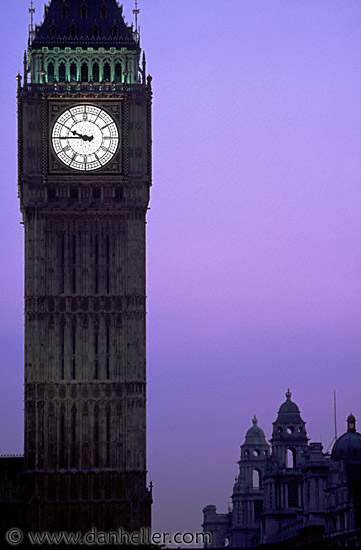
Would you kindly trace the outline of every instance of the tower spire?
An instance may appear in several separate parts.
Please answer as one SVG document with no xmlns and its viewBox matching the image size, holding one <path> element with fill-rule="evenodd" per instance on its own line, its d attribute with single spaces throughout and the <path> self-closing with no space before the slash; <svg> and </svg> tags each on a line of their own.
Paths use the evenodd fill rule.
<svg viewBox="0 0 361 550">
<path fill-rule="evenodd" d="M 137 39 L 138 40 L 139 40 L 139 36 L 138 21 L 138 16 L 140 12 L 140 10 L 138 6 L 138 0 L 135 0 L 135 4 L 134 6 L 133 13 L 135 17 L 135 31 Z"/>
<path fill-rule="evenodd" d="M 28 11 L 29 11 L 31 20 L 30 22 L 29 29 L 29 44 L 31 43 L 34 37 L 34 19 L 35 9 L 33 0 L 31 0 L 30 3 L 30 7 Z"/>
</svg>

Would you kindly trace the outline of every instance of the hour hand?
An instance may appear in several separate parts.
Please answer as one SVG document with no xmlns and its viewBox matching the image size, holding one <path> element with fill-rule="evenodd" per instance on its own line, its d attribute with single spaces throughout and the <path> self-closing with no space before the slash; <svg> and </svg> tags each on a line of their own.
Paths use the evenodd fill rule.
<svg viewBox="0 0 361 550">
<path fill-rule="evenodd" d="M 90 136 L 79 134 L 79 133 L 75 131 L 71 131 L 73 135 L 83 140 L 84 141 L 92 141 L 94 138 L 94 136 Z"/>
</svg>

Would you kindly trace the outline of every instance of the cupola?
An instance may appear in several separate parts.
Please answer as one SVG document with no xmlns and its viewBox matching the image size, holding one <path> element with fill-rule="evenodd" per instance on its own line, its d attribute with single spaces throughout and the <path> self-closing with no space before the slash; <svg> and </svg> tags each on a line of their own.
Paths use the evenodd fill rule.
<svg viewBox="0 0 361 550">
<path fill-rule="evenodd" d="M 347 419 L 347 432 L 340 436 L 336 441 L 333 447 L 332 451 L 331 456 L 333 460 L 361 460 L 361 436 L 356 430 L 356 420 L 354 415 L 350 414 Z"/>
</svg>

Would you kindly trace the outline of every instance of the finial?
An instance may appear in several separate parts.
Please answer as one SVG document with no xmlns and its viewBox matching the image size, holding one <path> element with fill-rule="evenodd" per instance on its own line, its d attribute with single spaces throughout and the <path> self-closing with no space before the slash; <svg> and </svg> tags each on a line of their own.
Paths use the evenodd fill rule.
<svg viewBox="0 0 361 550">
<path fill-rule="evenodd" d="M 253 425 L 257 425 L 258 421 L 257 417 L 256 416 L 255 414 L 252 420 L 253 424 Z"/>
<path fill-rule="evenodd" d="M 355 417 L 352 413 L 348 416 L 347 421 L 347 429 L 348 433 L 355 433 L 356 431 L 356 419 Z"/>
<path fill-rule="evenodd" d="M 288 389 L 285 395 L 286 395 L 286 399 L 289 400 L 290 400 L 292 395 L 289 388 Z"/>
<path fill-rule="evenodd" d="M 33 39 L 34 37 L 34 18 L 35 10 L 33 0 L 30 1 L 30 6 L 29 11 L 31 18 L 31 20 L 29 28 L 29 39 L 30 43 Z"/>
<path fill-rule="evenodd" d="M 133 14 L 135 15 L 135 27 L 137 33 L 138 27 L 138 16 L 140 12 L 140 9 L 138 7 L 138 0 L 135 0 L 135 6 L 133 10 Z"/>
<path fill-rule="evenodd" d="M 138 0 L 135 0 L 135 6 L 133 10 L 133 13 L 135 17 L 135 32 L 137 40 L 139 40 L 138 25 L 138 16 L 140 12 L 140 10 L 138 6 Z"/>
</svg>

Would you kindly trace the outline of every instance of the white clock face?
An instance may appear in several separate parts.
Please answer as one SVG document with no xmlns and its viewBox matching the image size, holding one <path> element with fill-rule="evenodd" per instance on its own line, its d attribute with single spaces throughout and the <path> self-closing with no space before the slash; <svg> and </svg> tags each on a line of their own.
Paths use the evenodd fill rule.
<svg viewBox="0 0 361 550">
<path fill-rule="evenodd" d="M 107 112 L 102 109 L 92 105 L 79 105 L 68 109 L 60 115 L 53 126 L 52 135 L 52 142 L 54 150 L 59 159 L 66 165 L 74 169 L 84 171 L 94 170 L 106 165 L 114 156 L 117 150 L 119 141 L 119 135 L 118 128 L 114 120 Z"/>
</svg>

